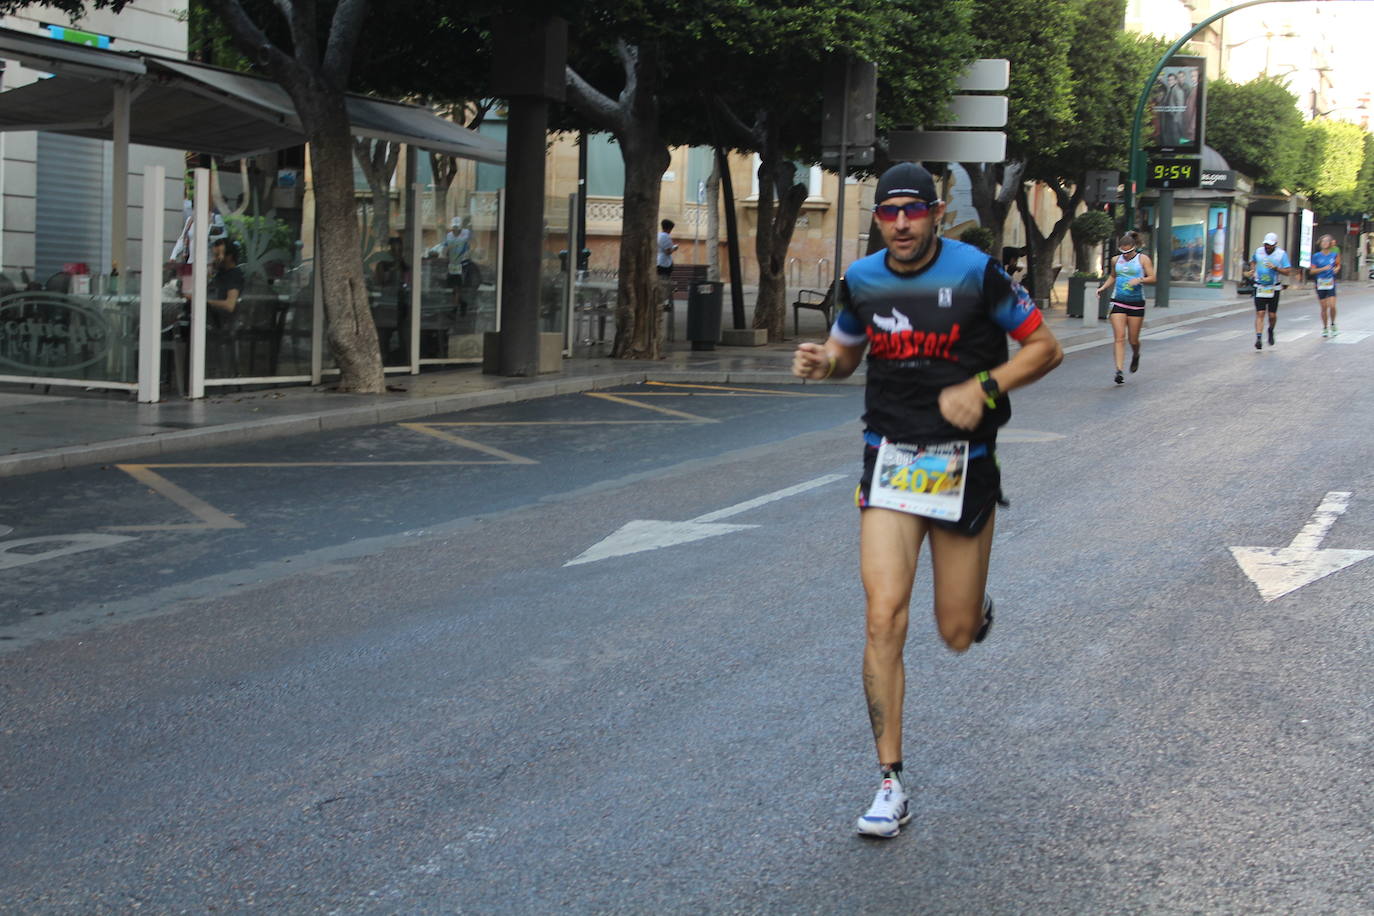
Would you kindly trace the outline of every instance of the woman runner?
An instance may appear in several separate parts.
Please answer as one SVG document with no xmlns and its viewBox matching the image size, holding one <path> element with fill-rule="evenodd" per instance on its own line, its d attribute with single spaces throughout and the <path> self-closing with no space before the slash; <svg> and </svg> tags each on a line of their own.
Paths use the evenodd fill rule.
<svg viewBox="0 0 1374 916">
<path fill-rule="evenodd" d="M 1325 233 L 1318 241 L 1319 250 L 1313 254 L 1308 273 L 1314 279 L 1323 329 L 1322 333 L 1323 337 L 1333 337 L 1337 335 L 1336 320 L 1336 281 L 1341 265 L 1340 252 L 1335 246 L 1334 236 Z"/>
<path fill-rule="evenodd" d="M 1141 240 L 1139 233 L 1130 230 L 1121 236 L 1118 244 L 1119 256 L 1112 261 L 1106 277 L 1098 290 L 1099 295 L 1114 283 L 1109 316 L 1114 334 L 1115 384 L 1124 384 L 1123 366 L 1126 337 L 1128 332 L 1133 353 L 1129 369 L 1133 373 L 1138 370 L 1140 355 L 1140 333 L 1144 318 L 1145 304 L 1142 285 L 1155 283 L 1155 274 L 1151 259 L 1138 251 Z"/>
</svg>

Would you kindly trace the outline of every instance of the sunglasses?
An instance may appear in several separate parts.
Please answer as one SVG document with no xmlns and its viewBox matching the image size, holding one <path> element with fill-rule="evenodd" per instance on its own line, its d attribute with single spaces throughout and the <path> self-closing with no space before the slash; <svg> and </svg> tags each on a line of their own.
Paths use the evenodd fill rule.
<svg viewBox="0 0 1374 916">
<path fill-rule="evenodd" d="M 904 214 L 910 220 L 915 220 L 924 217 L 934 206 L 921 201 L 915 201 L 901 205 L 881 204 L 873 207 L 873 212 L 878 219 L 885 222 L 895 221 L 899 214 Z"/>
</svg>

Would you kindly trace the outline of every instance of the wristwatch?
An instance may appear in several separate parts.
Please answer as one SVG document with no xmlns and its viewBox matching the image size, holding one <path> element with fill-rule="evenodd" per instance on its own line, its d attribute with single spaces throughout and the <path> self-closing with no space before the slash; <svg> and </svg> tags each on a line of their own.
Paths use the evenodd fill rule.
<svg viewBox="0 0 1374 916">
<path fill-rule="evenodd" d="M 1000 393 L 1000 388 L 996 380 L 992 378 L 987 371 L 981 371 L 976 376 L 985 395 L 985 402 L 988 408 L 996 408 L 996 399 Z"/>
</svg>

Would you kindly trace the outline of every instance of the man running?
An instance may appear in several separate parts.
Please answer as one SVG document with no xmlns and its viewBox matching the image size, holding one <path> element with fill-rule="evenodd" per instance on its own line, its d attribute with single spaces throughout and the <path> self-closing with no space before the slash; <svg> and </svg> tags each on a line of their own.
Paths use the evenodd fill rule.
<svg viewBox="0 0 1374 916">
<path fill-rule="evenodd" d="M 1035 381 L 1060 363 L 1063 352 L 1029 297 L 990 257 L 968 244 L 935 236 L 944 210 L 929 172 L 916 164 L 899 163 L 885 172 L 878 183 L 874 211 L 886 249 L 852 263 L 840 282 L 841 311 L 825 344 L 800 343 L 794 355 L 793 374 L 813 381 L 852 375 L 868 349 L 863 472 L 855 500 L 860 508 L 860 566 L 866 597 L 867 636 L 861 673 L 882 777 L 873 805 L 856 822 L 861 835 L 895 837 L 911 816 L 902 770 L 903 654 L 918 551 L 928 536 L 935 584 L 934 613 L 942 640 L 957 653 L 984 639 L 992 623 L 992 603 L 985 593 L 996 505 L 1001 498 L 1000 473 L 995 454 L 996 432 L 1011 416 L 1007 392 Z M 1009 360 L 1007 335 L 1022 346 Z"/>
<path fill-rule="evenodd" d="M 1264 327 L 1264 314 L 1268 313 L 1268 343 L 1271 348 L 1275 343 L 1274 335 L 1281 284 L 1280 275 L 1286 276 L 1291 273 L 1291 264 L 1288 253 L 1278 246 L 1278 236 L 1271 232 L 1264 236 L 1262 245 L 1256 249 L 1248 264 L 1255 282 L 1255 350 L 1261 350 Z"/>
<path fill-rule="evenodd" d="M 1311 265 L 1307 271 L 1315 283 L 1322 323 L 1322 337 L 1333 337 L 1337 335 L 1336 320 L 1336 281 L 1341 265 L 1340 251 L 1335 246 L 1335 237 L 1325 233 L 1318 241 L 1319 250 L 1312 255 Z"/>
</svg>

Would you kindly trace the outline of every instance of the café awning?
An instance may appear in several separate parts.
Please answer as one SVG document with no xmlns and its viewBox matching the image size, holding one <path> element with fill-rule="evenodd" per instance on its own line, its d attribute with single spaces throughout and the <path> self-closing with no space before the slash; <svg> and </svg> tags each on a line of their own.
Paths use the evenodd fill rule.
<svg viewBox="0 0 1374 916">
<path fill-rule="evenodd" d="M 235 158 L 300 145 L 306 139 L 288 92 L 271 80 L 199 64 L 135 52 L 118 52 L 65 44 L 40 36 L 0 28 L 0 56 L 54 75 L 0 94 L 0 131 L 37 130 L 103 139 L 113 138 L 116 87 L 129 88 L 129 143 L 193 151 Z M 353 134 L 398 142 L 453 156 L 497 165 L 505 162 L 504 143 L 468 130 L 420 106 L 351 94 L 346 98 Z"/>
</svg>

